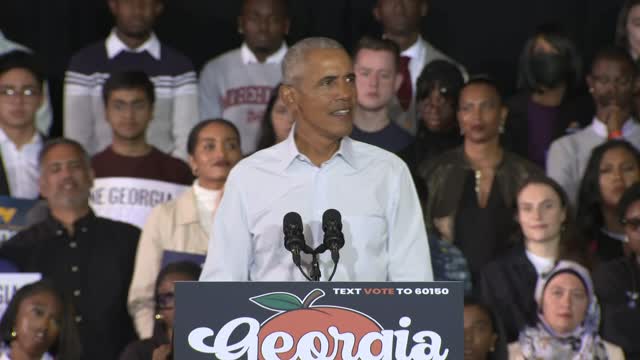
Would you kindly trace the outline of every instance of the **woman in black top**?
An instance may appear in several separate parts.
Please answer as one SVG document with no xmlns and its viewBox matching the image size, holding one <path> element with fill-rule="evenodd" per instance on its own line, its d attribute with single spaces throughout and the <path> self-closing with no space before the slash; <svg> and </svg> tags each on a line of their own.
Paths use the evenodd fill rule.
<svg viewBox="0 0 640 360">
<path fill-rule="evenodd" d="M 578 198 L 577 222 L 580 229 L 583 240 L 587 242 L 586 246 L 594 253 L 596 260 L 604 262 L 625 256 L 623 224 L 620 224 L 617 212 L 618 203 L 624 191 L 632 185 L 640 180 L 640 153 L 631 145 L 625 141 L 619 140 L 611 140 L 595 148 L 587 165 L 580 187 Z"/>
<path fill-rule="evenodd" d="M 503 149 L 499 142 L 499 136 L 503 127 L 507 112 L 501 100 L 500 94 L 495 84 L 487 79 L 474 79 L 467 83 L 461 91 L 459 99 L 458 120 L 464 135 L 464 144 L 441 155 L 426 166 L 419 169 L 421 177 L 426 180 L 424 185 L 428 191 L 425 208 L 426 222 L 429 231 L 436 231 L 443 239 L 453 242 L 465 255 L 472 275 L 473 283 L 477 284 L 479 273 L 482 267 L 513 246 L 511 235 L 516 227 L 511 211 L 517 190 L 525 179 L 534 174 L 542 174 L 541 170 L 531 163 Z"/>
<path fill-rule="evenodd" d="M 602 323 L 601 334 L 604 339 L 617 344 L 622 347 L 628 359 L 640 359 L 640 264 L 638 256 L 640 252 L 640 184 L 637 183 L 625 191 L 619 203 L 619 220 L 623 224 L 626 238 L 631 254 L 603 264 L 597 268 L 593 275 L 596 293 L 601 303 L 602 313 Z"/>
</svg>

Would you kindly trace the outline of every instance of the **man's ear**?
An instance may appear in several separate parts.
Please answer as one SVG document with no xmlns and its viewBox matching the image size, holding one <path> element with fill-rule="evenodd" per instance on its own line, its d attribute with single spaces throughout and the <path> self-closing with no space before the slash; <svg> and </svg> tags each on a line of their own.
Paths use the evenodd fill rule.
<svg viewBox="0 0 640 360">
<path fill-rule="evenodd" d="M 295 88 L 289 85 L 287 85 L 283 84 L 280 88 L 279 92 L 279 96 L 282 100 L 287 106 L 288 107 L 292 107 L 297 101 L 297 92 Z"/>
<path fill-rule="evenodd" d="M 586 81 L 589 88 L 589 91 L 590 93 L 594 91 L 593 90 L 595 83 L 593 76 L 590 74 L 586 76 Z"/>
<path fill-rule="evenodd" d="M 397 73 L 396 73 L 394 81 L 394 93 L 398 93 L 396 92 L 398 91 L 405 80 L 403 74 L 399 72 Z"/>
<path fill-rule="evenodd" d="M 291 19 L 287 18 L 285 24 L 284 34 L 287 35 L 289 34 L 290 26 L 290 20 Z"/>
<path fill-rule="evenodd" d="M 117 5 L 117 1 L 115 0 L 108 0 L 107 2 L 110 10 L 112 14 L 115 14 L 116 12 Z"/>
<path fill-rule="evenodd" d="M 94 188 L 93 187 L 95 177 L 95 173 L 92 167 L 90 167 L 88 173 L 90 184 L 90 188 Z"/>
<path fill-rule="evenodd" d="M 38 182 L 39 187 L 39 191 L 42 197 L 46 199 L 48 196 L 48 189 L 46 185 L 46 181 L 44 180 L 44 176 L 42 167 L 40 167 L 40 174 Z"/>
<path fill-rule="evenodd" d="M 372 10 L 372 13 L 377 22 L 380 22 L 381 20 L 380 11 L 378 1 L 376 1 L 376 4 Z"/>
<path fill-rule="evenodd" d="M 158 1 L 156 4 L 154 11 L 155 15 L 155 17 L 157 17 L 162 14 L 162 13 L 164 10 L 164 2 L 162 1 Z"/>
<path fill-rule="evenodd" d="M 243 34 L 243 25 L 242 27 L 243 20 L 243 16 L 241 15 L 237 17 L 237 30 L 239 34 Z"/>
<path fill-rule="evenodd" d="M 509 109 L 504 105 L 502 105 L 501 108 L 500 112 L 500 116 L 501 124 L 504 125 L 505 125 L 509 113 Z"/>
</svg>

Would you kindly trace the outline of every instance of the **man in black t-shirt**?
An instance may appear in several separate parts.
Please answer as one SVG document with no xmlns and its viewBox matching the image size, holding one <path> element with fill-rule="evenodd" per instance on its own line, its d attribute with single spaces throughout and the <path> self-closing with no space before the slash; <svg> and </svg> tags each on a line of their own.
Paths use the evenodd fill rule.
<svg viewBox="0 0 640 360">
<path fill-rule="evenodd" d="M 356 75 L 357 99 L 357 105 L 355 113 L 351 138 L 377 146 L 389 151 L 397 153 L 409 145 L 412 141 L 412 137 L 407 132 L 390 120 L 389 113 L 389 107 L 394 98 L 397 90 L 405 80 L 399 70 L 399 49 L 392 41 L 365 37 L 358 43 L 354 56 L 354 68 Z"/>
</svg>

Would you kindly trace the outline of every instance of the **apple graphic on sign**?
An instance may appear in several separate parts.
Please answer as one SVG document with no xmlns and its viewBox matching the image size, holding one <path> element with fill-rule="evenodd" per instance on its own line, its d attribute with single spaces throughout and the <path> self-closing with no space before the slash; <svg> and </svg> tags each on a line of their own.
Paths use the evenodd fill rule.
<svg viewBox="0 0 640 360">
<path fill-rule="evenodd" d="M 335 359 L 342 360 L 343 348 L 346 343 L 348 349 L 352 350 L 351 356 L 355 356 L 361 339 L 366 335 L 372 333 L 378 333 L 383 329 L 377 322 L 366 315 L 355 310 L 343 307 L 314 305 L 314 302 L 325 295 L 324 291 L 315 288 L 302 300 L 292 293 L 278 292 L 260 295 L 249 299 L 254 303 L 264 308 L 278 313 L 267 320 L 262 324 L 258 334 L 258 349 L 262 349 L 266 338 L 270 345 L 277 350 L 277 357 L 281 359 L 293 359 L 299 346 L 314 346 L 311 352 L 335 354 Z M 382 350 L 382 342 L 373 340 L 370 345 L 370 354 L 379 354 Z M 311 335 L 313 340 L 310 344 L 302 344 L 300 340 Z M 275 342 L 271 339 L 267 339 L 269 335 L 277 336 Z M 263 351 L 259 351 L 259 358 L 264 360 Z M 336 329 L 339 336 L 340 341 L 336 341 Z M 331 334 L 329 328 L 335 328 Z"/>
</svg>

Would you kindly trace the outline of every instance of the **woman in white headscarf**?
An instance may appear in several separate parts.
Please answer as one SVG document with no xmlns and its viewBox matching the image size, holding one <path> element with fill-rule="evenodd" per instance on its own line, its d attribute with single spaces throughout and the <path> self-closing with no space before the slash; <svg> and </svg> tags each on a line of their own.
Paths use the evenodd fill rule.
<svg viewBox="0 0 640 360">
<path fill-rule="evenodd" d="M 536 287 L 535 298 L 538 305 L 538 320 L 535 326 L 525 328 L 520 334 L 518 341 L 509 345 L 509 359 L 581 360 L 624 359 L 623 351 L 617 346 L 602 340 L 598 333 L 600 318 L 599 306 L 595 295 L 592 281 L 588 271 L 579 264 L 569 261 L 559 261 L 553 269 L 544 277 L 540 278 Z"/>
</svg>

